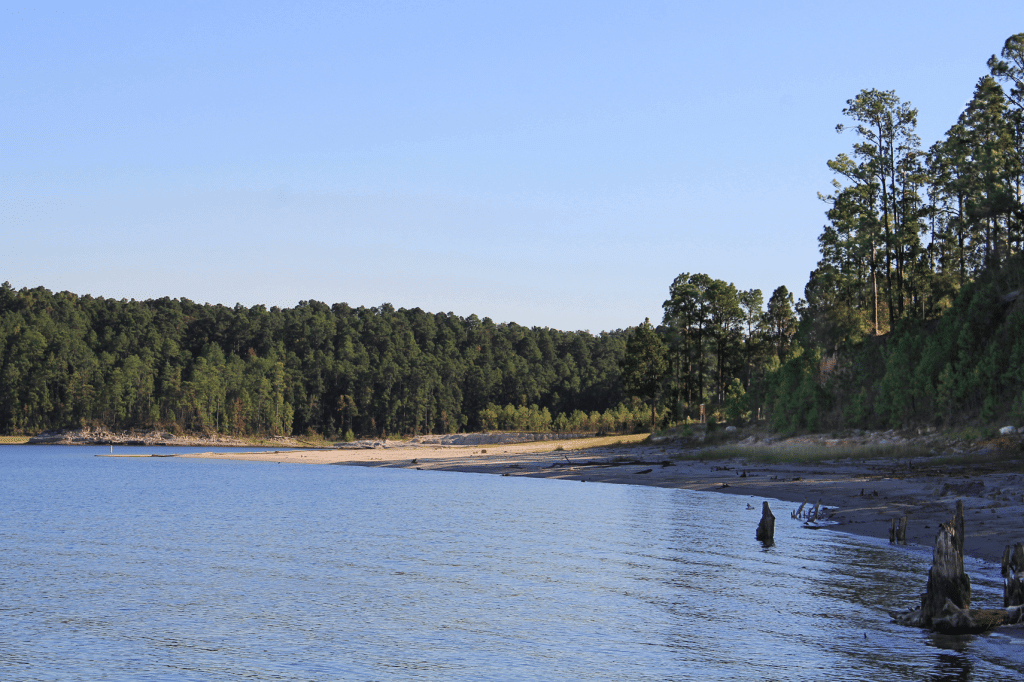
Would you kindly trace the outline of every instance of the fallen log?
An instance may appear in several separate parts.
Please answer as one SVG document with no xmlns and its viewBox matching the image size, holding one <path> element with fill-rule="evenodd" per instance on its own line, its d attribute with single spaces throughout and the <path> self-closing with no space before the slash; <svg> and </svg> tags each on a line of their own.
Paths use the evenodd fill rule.
<svg viewBox="0 0 1024 682">
<path fill-rule="evenodd" d="M 762 508 L 762 516 L 756 531 L 755 538 L 767 547 L 774 544 L 775 517 L 771 511 L 768 502 L 764 501 Z"/>
<path fill-rule="evenodd" d="M 966 634 L 979 634 L 1000 626 L 1020 622 L 1020 609 L 978 609 L 972 610 L 958 608 L 948 599 L 942 611 L 933 621 L 931 629 L 940 633 L 953 635 Z"/>
</svg>

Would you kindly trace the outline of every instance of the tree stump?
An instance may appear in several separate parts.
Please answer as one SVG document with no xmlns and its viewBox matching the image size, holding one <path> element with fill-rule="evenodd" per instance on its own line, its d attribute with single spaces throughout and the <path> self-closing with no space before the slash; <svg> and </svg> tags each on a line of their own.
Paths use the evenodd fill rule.
<svg viewBox="0 0 1024 682">
<path fill-rule="evenodd" d="M 929 626 L 945 607 L 948 599 L 957 609 L 969 610 L 971 605 L 971 591 L 970 578 L 965 572 L 963 564 L 963 501 L 958 501 L 955 516 L 951 521 L 941 525 L 933 553 L 933 564 L 930 571 L 925 593 L 922 597 L 922 608 L 925 624 Z"/>
<path fill-rule="evenodd" d="M 1024 543 L 1016 543 L 1012 550 L 1008 544 L 1005 548 L 1002 563 L 1002 575 L 1004 579 L 1004 607 L 1011 607 L 1024 605 Z"/>
<path fill-rule="evenodd" d="M 1018 623 L 1024 620 L 1024 605 L 1008 605 L 1003 609 L 971 609 L 971 589 L 969 576 L 965 573 L 963 564 L 964 524 L 962 501 L 958 501 L 954 517 L 948 522 L 941 524 L 936 540 L 931 567 L 925 593 L 921 597 L 921 607 L 906 613 L 889 613 L 897 623 L 931 629 L 935 631 L 950 634 L 980 633 L 1002 625 Z M 1019 565 L 1013 560 L 1020 549 L 1020 558 L 1024 561 L 1024 546 L 1018 543 L 1013 553 L 1004 550 L 1004 567 L 1015 579 L 1022 571 L 1010 567 Z M 1004 591 L 1004 601 L 1008 598 Z"/>
<path fill-rule="evenodd" d="M 771 511 L 768 502 L 764 501 L 762 508 L 762 516 L 756 531 L 756 540 L 760 541 L 766 546 L 770 546 L 774 544 L 775 517 Z"/>
<path fill-rule="evenodd" d="M 890 544 L 902 544 L 906 545 L 906 533 L 908 525 L 908 516 L 904 515 L 898 519 L 892 518 L 889 533 L 889 538 Z"/>
</svg>

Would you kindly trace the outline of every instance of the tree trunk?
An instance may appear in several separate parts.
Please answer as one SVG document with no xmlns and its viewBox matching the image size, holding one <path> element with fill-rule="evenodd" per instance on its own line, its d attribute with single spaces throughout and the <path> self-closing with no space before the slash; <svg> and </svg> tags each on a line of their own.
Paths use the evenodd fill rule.
<svg viewBox="0 0 1024 682">
<path fill-rule="evenodd" d="M 874 323 L 874 328 L 875 336 L 879 336 L 878 293 L 876 258 L 876 251 L 874 238 L 872 238 L 871 261 L 871 268 L 873 291 Z"/>
</svg>

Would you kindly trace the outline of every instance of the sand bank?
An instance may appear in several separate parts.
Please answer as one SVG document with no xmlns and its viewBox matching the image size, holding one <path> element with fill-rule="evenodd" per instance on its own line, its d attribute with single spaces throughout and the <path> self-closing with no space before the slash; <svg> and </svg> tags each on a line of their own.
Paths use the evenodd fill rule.
<svg viewBox="0 0 1024 682">
<path fill-rule="evenodd" d="M 966 528 L 965 554 L 999 564 L 1005 545 L 1024 541 L 1024 470 L 1019 462 L 998 466 L 991 464 L 934 466 L 926 458 L 912 461 L 887 459 L 790 464 L 759 464 L 740 459 L 679 460 L 674 458 L 695 456 L 692 448 L 679 443 L 644 443 L 645 435 L 574 440 L 469 446 L 391 442 L 361 448 L 299 451 L 210 453 L 187 455 L 193 457 L 314 464 L 330 464 L 485 473 L 594 482 L 634 484 L 711 491 L 753 498 L 772 498 L 791 503 L 774 507 L 774 515 L 789 522 L 790 512 L 805 500 L 837 509 L 826 527 L 861 535 L 888 538 L 892 518 L 909 515 L 907 542 L 932 547 L 939 523 L 951 518 L 957 498 L 964 500 Z M 760 512 L 760 504 L 751 498 L 736 502 L 751 505 L 751 538 Z"/>
</svg>

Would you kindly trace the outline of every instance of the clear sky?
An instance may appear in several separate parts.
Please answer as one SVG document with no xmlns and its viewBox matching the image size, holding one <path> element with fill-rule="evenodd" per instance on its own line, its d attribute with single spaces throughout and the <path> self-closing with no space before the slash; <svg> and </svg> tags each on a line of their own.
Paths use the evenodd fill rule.
<svg viewBox="0 0 1024 682">
<path fill-rule="evenodd" d="M 1024 5 L 1019 1 L 752 2 L 531 2 L 188 2 L 16 3 L 0 7 L 0 278 L 19 288 L 36 286 L 120 298 L 183 297 L 201 302 L 290 306 L 302 300 L 405 307 L 564 329 L 609 330 L 661 319 L 661 304 L 679 272 L 702 272 L 766 294 L 783 283 L 799 297 L 817 258 L 824 206 L 816 194 L 829 189 L 828 159 L 852 146 L 853 136 L 834 132 L 846 100 L 865 88 L 891 89 L 920 110 L 919 133 L 926 148 L 954 123 L 992 55 L 1012 33 L 1024 31 Z"/>
</svg>

